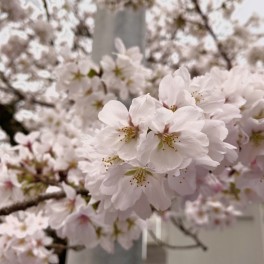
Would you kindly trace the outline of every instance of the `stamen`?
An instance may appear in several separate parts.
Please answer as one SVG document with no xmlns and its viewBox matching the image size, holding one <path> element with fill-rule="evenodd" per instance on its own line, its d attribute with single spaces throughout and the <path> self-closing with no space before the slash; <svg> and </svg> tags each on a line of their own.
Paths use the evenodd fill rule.
<svg viewBox="0 0 264 264">
<path fill-rule="evenodd" d="M 132 140 L 137 138 L 138 137 L 138 133 L 139 131 L 138 127 L 132 126 L 126 126 L 128 127 L 124 127 L 120 129 L 118 129 L 118 132 L 122 132 L 119 135 L 120 139 L 121 137 L 120 141 L 123 142 L 128 143 Z"/>
<path fill-rule="evenodd" d="M 203 95 L 201 95 L 203 94 L 197 91 L 195 91 L 191 93 L 192 97 L 195 99 L 196 103 L 197 104 L 202 103 L 200 102 L 204 100 L 204 99 Z"/>
<path fill-rule="evenodd" d="M 177 151 L 175 144 L 177 142 L 181 142 L 178 139 L 180 135 L 180 133 L 174 132 L 172 133 L 166 133 L 158 134 L 158 136 L 160 140 L 160 142 L 158 146 L 158 149 L 160 149 L 164 151 L 166 146 L 173 149 L 173 150 Z"/>
<path fill-rule="evenodd" d="M 110 167 L 114 164 L 117 164 L 123 162 L 123 160 L 118 157 L 120 156 L 116 155 L 113 155 L 115 156 L 110 156 L 106 158 L 102 158 L 103 164 L 104 162 L 104 166 L 106 170 L 107 172 L 109 168 Z"/>
<path fill-rule="evenodd" d="M 74 80 L 80 81 L 86 76 L 79 71 L 81 70 L 76 71 L 78 72 L 72 72 L 73 77 L 71 78 Z"/>
<path fill-rule="evenodd" d="M 137 168 L 126 172 L 125 175 L 129 176 L 133 176 L 130 182 L 131 185 L 136 184 L 137 187 L 147 187 L 147 184 L 149 184 L 148 177 L 148 176 L 152 176 L 152 173 L 146 169 L 144 168 Z"/>
<path fill-rule="evenodd" d="M 175 105 L 175 104 L 170 106 L 163 102 L 163 106 L 168 109 L 174 112 L 179 108 Z"/>
</svg>

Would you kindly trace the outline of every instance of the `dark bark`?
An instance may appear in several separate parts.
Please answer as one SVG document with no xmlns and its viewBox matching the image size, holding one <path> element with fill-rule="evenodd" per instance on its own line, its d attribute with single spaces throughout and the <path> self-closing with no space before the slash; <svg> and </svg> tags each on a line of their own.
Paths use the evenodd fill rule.
<svg viewBox="0 0 264 264">
<path fill-rule="evenodd" d="M 0 126 L 5 133 L 9 136 L 10 142 L 13 145 L 17 144 L 16 143 L 14 139 L 14 137 L 17 132 L 21 132 L 25 134 L 29 133 L 28 132 L 27 130 L 23 125 L 23 124 L 15 119 L 16 108 L 14 103 L 10 103 L 10 104 L 3 105 L 5 104 L 0 104 Z"/>
</svg>

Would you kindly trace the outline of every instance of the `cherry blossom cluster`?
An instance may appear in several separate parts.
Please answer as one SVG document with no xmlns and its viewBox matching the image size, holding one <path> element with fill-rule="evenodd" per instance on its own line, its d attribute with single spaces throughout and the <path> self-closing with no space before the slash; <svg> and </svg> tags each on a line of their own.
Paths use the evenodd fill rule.
<svg viewBox="0 0 264 264">
<path fill-rule="evenodd" d="M 234 206 L 230 205 L 226 205 L 218 199 L 210 198 L 205 198 L 199 195 L 198 199 L 192 202 L 187 200 L 185 208 L 185 213 L 187 221 L 191 223 L 193 227 L 204 228 L 208 229 L 223 228 L 232 225 L 236 220 L 237 216 L 241 215 L 241 212 L 237 210 Z"/>
<path fill-rule="evenodd" d="M 233 65 L 240 65 L 247 62 L 254 68 L 259 67 L 263 67 L 263 30 L 261 27 L 263 19 L 255 13 L 247 16 L 239 14 L 238 9 L 243 8 L 244 2 L 239 0 L 225 1 L 226 0 L 212 1 L 189 0 L 183 1 L 169 1 L 157 0 L 153 6 L 147 12 L 147 33 L 146 60 L 155 65 L 168 65 L 175 70 L 182 65 L 187 65 L 192 75 L 199 75 L 205 73 L 216 65 L 230 69 Z M 253 34 L 253 28 L 256 30 Z"/>
<path fill-rule="evenodd" d="M 0 7 L 3 12 L 7 14 L 8 18 L 13 21 L 15 21 L 23 19 L 28 15 L 26 12 L 30 10 L 26 10 L 22 7 L 20 2 L 16 0 L 13 0 L 9 1 L 1 1 Z"/>
<path fill-rule="evenodd" d="M 138 47 L 133 47 L 126 49 L 123 43 L 119 38 L 115 42 L 117 51 L 116 60 L 107 55 L 103 57 L 100 63 L 100 66 L 92 62 L 90 58 L 77 59 L 76 61 L 71 61 L 64 64 L 59 67 L 56 72 L 57 78 L 57 90 L 60 92 L 65 92 L 68 100 L 72 100 L 74 103 L 74 108 L 78 116 L 81 118 L 82 122 L 85 126 L 89 126 L 98 119 L 97 117 L 99 112 L 107 102 L 118 97 L 122 100 L 127 100 L 132 96 L 137 96 L 143 93 L 148 84 L 151 71 L 142 65 L 142 59 L 143 57 Z"/>
<path fill-rule="evenodd" d="M 138 47 L 126 48 L 120 38 L 114 42 L 118 53 L 104 56 L 98 66 L 87 56 L 91 51 L 91 39 L 93 24 L 91 13 L 84 9 L 86 1 L 76 1 L 72 5 L 67 1 L 61 6 L 44 5 L 45 17 L 31 5 L 24 5 L 18 0 L 0 2 L 0 38 L 6 34 L 7 38 L 0 44 L 2 59 L 0 63 L 0 124 L 10 137 L 10 143 L 16 146 L 0 144 L 0 207 L 1 215 L 0 234 L 0 263 L 58 263 L 56 239 L 65 239 L 64 247 L 75 248 L 82 246 L 90 248 L 100 245 L 109 252 L 113 252 L 116 241 L 125 249 L 129 249 L 145 227 L 145 221 L 155 212 L 169 216 L 184 211 L 184 217 L 197 228 L 212 228 L 229 226 L 249 202 L 264 202 L 264 165 L 264 83 L 263 72 L 252 73 L 248 68 L 235 67 L 228 71 L 215 68 L 208 70 L 213 64 L 228 67 L 240 62 L 241 50 L 249 49 L 246 55 L 250 64 L 263 64 L 262 47 L 253 45 L 249 48 L 247 43 L 253 43 L 263 35 L 249 34 L 249 28 L 259 23 L 259 19 L 252 17 L 244 27 L 235 23 L 231 34 L 222 39 L 218 39 L 213 17 L 221 10 L 223 18 L 229 20 L 237 1 L 231 1 L 219 7 L 212 5 L 204 6 L 197 0 L 171 2 L 167 7 L 157 0 L 148 13 L 148 40 L 146 61 L 153 71 L 142 65 L 143 56 Z M 98 1 L 99 5 L 117 10 L 129 7 L 135 9 L 152 6 L 154 1 Z M 18 114 L 21 109 L 30 110 L 30 117 L 26 121 Z M 179 44 L 186 33 L 192 36 L 190 43 Z M 62 41 L 64 32 L 68 32 L 69 39 Z M 204 10 L 211 14 L 209 20 Z M 201 72 L 206 72 L 203 76 L 196 76 Z M 177 67 L 184 64 L 188 67 Z"/>
<path fill-rule="evenodd" d="M 67 238 L 70 245 L 82 245 L 88 248 L 92 248 L 99 245 L 109 252 L 113 252 L 115 242 L 117 242 L 126 249 L 129 249 L 132 245 L 134 240 L 137 240 L 140 236 L 144 223 L 138 217 L 130 215 L 122 219 L 116 219 L 113 221 L 107 223 L 104 221 L 105 217 L 103 212 L 96 210 L 96 204 L 91 200 L 79 195 L 70 185 L 63 184 L 63 188 L 66 194 L 66 198 L 55 202 L 51 202 L 47 204 L 47 214 L 50 227 L 57 232 L 58 236 L 63 238 Z"/>
<path fill-rule="evenodd" d="M 263 73 L 252 73 L 248 70 L 244 68 L 235 68 L 230 71 L 219 71 L 215 72 L 218 76 L 222 89 L 225 94 L 225 107 L 228 107 L 229 109 L 225 116 L 219 116 L 226 124 L 228 131 L 227 141 L 231 144 L 236 147 L 238 156 L 237 161 L 230 164 L 225 164 L 225 169 L 213 171 L 213 173 L 221 183 L 224 188 L 223 192 L 232 199 L 245 203 L 248 201 L 263 201 L 263 185 L 262 183 L 263 175 L 262 171 L 263 167 L 263 108 L 264 90 Z"/>
<path fill-rule="evenodd" d="M 201 195 L 206 198 L 218 193 L 233 203 L 249 201 L 247 196 L 263 200 L 262 182 L 263 140 L 263 111 L 262 107 L 264 96 L 263 75 L 259 73 L 253 73 L 243 68 L 235 68 L 230 71 L 214 69 L 206 75 L 191 79 L 187 69 L 181 68 L 175 72 L 164 77 L 160 83 L 158 100 L 148 95 L 143 95 L 134 99 L 128 109 L 119 101 L 111 100 L 103 108 L 98 117 L 104 125 L 94 136 L 85 138 L 80 154 L 84 160 L 80 162 L 80 168 L 86 175 L 86 187 L 100 203 L 99 207 L 106 211 L 115 213 L 116 217 L 134 212 L 144 220 L 150 216 L 153 208 L 159 211 L 163 211 L 170 208 L 175 198 L 181 197 L 185 200 L 195 200 Z M 225 203 L 229 208 L 233 208 L 231 203 Z"/>
<path fill-rule="evenodd" d="M 1 205 L 5 206 L 15 202 L 21 201 L 24 197 L 30 197 L 45 192 L 51 184 L 52 185 L 56 186 L 62 181 L 69 181 L 79 185 L 82 180 L 83 182 L 82 174 L 77 167 L 77 158 L 74 149 L 77 143 L 75 138 L 70 138 L 65 135 L 59 135 L 53 134 L 49 131 L 43 132 L 38 131 L 25 135 L 19 132 L 16 136 L 17 146 L 11 147 L 1 148 L 1 159 L 0 163 L 1 177 L 0 181 L 1 195 Z"/>
<path fill-rule="evenodd" d="M 55 259 L 49 259 L 48 249 L 54 247 L 51 243 L 53 237 L 48 233 L 44 236 L 49 228 L 55 232 L 56 236 L 67 240 L 69 247 L 76 248 L 83 246 L 90 248 L 100 245 L 109 252 L 113 252 L 115 243 L 119 243 L 126 249 L 130 248 L 135 240 L 139 238 L 145 223 L 135 215 L 130 214 L 121 218 L 106 217 L 105 212 L 97 209 L 97 202 L 89 195 L 89 191 L 84 188 L 85 179 L 83 174 L 77 166 L 76 149 L 78 145 L 78 134 L 74 134 L 74 139 L 62 134 L 63 129 L 57 134 L 45 130 L 30 133 L 26 136 L 19 132 L 16 136 L 17 145 L 13 147 L 1 145 L 0 180 L 1 208 L 6 207 L 8 211 L 12 205 L 30 199 L 48 198 L 41 199 L 42 203 L 37 210 L 29 211 L 29 217 L 23 215 L 19 216 L 12 214 L 2 219 L 2 231 L 0 238 L 3 242 L 3 259 L 11 254 L 13 261 L 6 263 L 19 263 L 24 260 L 23 254 L 31 256 L 28 252 L 32 252 L 34 258 L 40 258 L 40 260 L 29 259 L 27 263 L 53 263 L 57 263 Z M 28 229 L 30 224 L 34 224 L 31 218 L 36 214 L 37 237 Z M 11 236 L 9 229 L 16 233 L 17 239 L 9 243 L 10 238 L 6 235 Z M 20 232 L 15 232 L 20 228 L 30 238 L 20 237 Z M 38 224 L 41 218 L 44 224 Z M 27 239 L 21 244 L 20 239 Z M 12 253 L 15 248 L 19 253 Z M 22 245 L 17 249 L 16 244 Z"/>
<path fill-rule="evenodd" d="M 10 215 L 5 217 L 4 221 L 0 225 L 0 257 L 1 263 L 9 264 L 14 263 L 18 264 L 29 263 L 43 264 L 58 263 L 58 258 L 56 254 L 48 248 L 52 245 L 52 240 L 43 230 L 48 227 L 48 219 L 42 215 L 28 212 L 23 212 L 16 216 Z"/>
<path fill-rule="evenodd" d="M 138 237 L 145 225 L 143 220 L 149 218 L 154 211 L 162 212 L 172 210 L 174 202 L 180 199 L 185 207 L 186 218 L 197 227 L 207 227 L 226 226 L 233 222 L 238 213 L 248 201 L 263 201 L 262 171 L 263 167 L 263 111 L 264 89 L 262 73 L 252 73 L 244 68 L 235 68 L 229 71 L 213 69 L 206 75 L 192 78 L 186 68 L 182 67 L 175 72 L 167 75 L 161 80 L 157 99 L 146 93 L 133 99 L 129 108 L 117 100 L 111 100 L 105 103 L 98 115 L 101 125 L 90 126 L 82 137 L 77 121 L 75 129 L 55 116 L 43 116 L 50 122 L 52 129 L 43 128 L 26 136 L 19 132 L 15 138 L 18 146 L 1 146 L 1 177 L 0 182 L 1 206 L 5 207 L 26 199 L 40 195 L 51 195 L 49 199 L 43 201 L 40 211 L 58 237 L 67 239 L 72 248 L 82 245 L 89 248 L 99 245 L 111 253 L 117 240 L 127 250 Z M 71 90 L 77 86 L 76 93 L 82 94 L 84 87 L 100 77 L 96 75 L 92 77 L 86 77 L 95 72 L 95 65 L 81 61 L 71 67 L 81 64 L 86 73 L 80 73 L 83 79 L 83 86 L 71 78 L 59 78 L 58 89 L 63 89 L 73 101 L 76 97 Z M 16 224 L 7 217 L 3 221 L 3 225 Z M 23 224 L 27 218 L 20 217 L 18 221 Z M 31 249 L 37 250 L 35 246 L 31 243 Z M 79 71 L 74 67 L 72 73 Z M 78 116 L 77 107 L 74 114 Z M 49 245 L 44 244 L 48 250 Z M 4 233 L 1 238 L 6 238 Z"/>
<path fill-rule="evenodd" d="M 143 218 L 150 217 L 152 206 L 157 210 L 166 210 L 170 207 L 172 199 L 177 195 L 185 196 L 195 193 L 202 184 L 197 184 L 199 171 L 203 176 L 227 160 L 232 161 L 236 158 L 235 147 L 225 141 L 228 131 L 223 120 L 214 118 L 225 104 L 223 95 L 211 90 L 211 86 L 206 81 L 202 85 L 200 77 L 192 80 L 186 68 L 181 68 L 172 75 L 168 75 L 162 79 L 159 89 L 159 100 L 147 95 L 143 95 L 133 100 L 129 110 L 119 101 L 109 101 L 104 107 L 97 117 L 106 125 L 94 138 L 88 139 L 84 144 L 82 156 L 89 160 L 80 162 L 81 168 L 86 175 L 86 185 L 92 195 L 97 195 L 99 200 L 103 201 L 122 214 L 133 211 Z M 218 134 L 215 134 L 217 128 Z"/>
</svg>

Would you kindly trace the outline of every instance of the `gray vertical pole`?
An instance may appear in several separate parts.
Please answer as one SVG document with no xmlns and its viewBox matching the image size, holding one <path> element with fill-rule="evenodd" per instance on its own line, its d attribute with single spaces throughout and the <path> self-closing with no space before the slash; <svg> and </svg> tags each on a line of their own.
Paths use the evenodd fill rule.
<svg viewBox="0 0 264 264">
<path fill-rule="evenodd" d="M 114 42 L 115 38 L 118 37 L 122 39 L 126 47 L 139 46 L 142 53 L 144 53 L 145 47 L 146 24 L 145 23 L 145 10 L 143 9 L 135 10 L 127 9 L 120 11 L 116 13 L 109 10 L 98 9 L 95 20 L 95 30 L 94 34 L 93 43 L 92 57 L 94 61 L 98 63 L 102 57 L 102 56 L 107 54 L 110 55 L 115 51 Z"/>
<path fill-rule="evenodd" d="M 146 25 L 145 22 L 145 9 L 135 10 L 127 9 L 117 12 L 112 12 L 108 10 L 100 9 L 97 12 L 95 20 L 95 29 L 93 41 L 92 59 L 96 62 L 99 63 L 101 59 L 104 55 L 110 55 L 114 52 L 116 52 L 114 45 L 114 41 L 116 37 L 121 38 L 127 48 L 134 46 L 139 46 L 142 53 L 144 54 L 145 46 Z M 140 239 L 139 241 L 135 242 L 133 247 L 128 251 L 123 249 L 120 245 L 116 244 L 115 253 L 111 254 L 106 253 L 101 247 L 91 250 L 84 250 L 78 253 L 71 251 L 68 252 L 67 264 L 141 264 L 142 262 L 141 254 L 142 248 L 142 240 Z"/>
</svg>

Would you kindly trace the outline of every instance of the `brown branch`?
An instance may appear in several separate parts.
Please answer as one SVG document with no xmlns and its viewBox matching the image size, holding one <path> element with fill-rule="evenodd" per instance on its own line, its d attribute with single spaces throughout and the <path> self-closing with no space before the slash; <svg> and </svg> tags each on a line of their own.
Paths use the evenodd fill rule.
<svg viewBox="0 0 264 264">
<path fill-rule="evenodd" d="M 232 63 L 230 59 L 227 54 L 223 48 L 223 47 L 219 41 L 218 38 L 212 28 L 209 23 L 208 18 L 203 12 L 198 2 L 198 0 L 192 0 L 193 3 L 195 7 L 195 9 L 200 16 L 203 22 L 206 29 L 213 39 L 217 47 L 218 51 L 220 55 L 226 63 L 226 66 L 228 70 L 232 68 Z"/>
<path fill-rule="evenodd" d="M 171 221 L 175 227 L 176 227 L 183 233 L 187 236 L 191 238 L 195 241 L 197 247 L 201 247 L 203 251 L 206 251 L 208 249 L 206 245 L 204 245 L 202 241 L 199 239 L 198 235 L 192 232 L 184 226 L 182 220 L 180 219 L 176 219 L 172 217 L 171 216 Z"/>
<path fill-rule="evenodd" d="M 169 249 L 178 250 L 192 249 L 200 247 L 200 246 L 196 244 L 190 245 L 172 245 L 165 242 L 157 238 L 154 233 L 150 230 L 149 229 L 149 233 L 154 240 L 159 246 L 164 247 Z"/>
<path fill-rule="evenodd" d="M 80 251 L 86 248 L 84 247 L 86 246 L 78 245 L 68 245 L 56 243 L 54 243 L 46 247 L 49 249 L 53 249 L 61 251 L 64 250 L 69 250 Z"/>
<path fill-rule="evenodd" d="M 21 202 L 18 202 L 8 206 L 0 208 L 0 216 L 5 216 L 15 212 L 28 209 L 28 208 L 36 206 L 42 202 L 53 199 L 58 200 L 66 197 L 66 193 L 63 191 L 59 191 L 57 192 L 41 194 L 38 196 L 31 198 L 28 199 Z M 81 190 L 77 190 L 77 193 L 83 195 L 88 196 L 89 194 L 89 192 L 88 191 L 84 189 L 79 189 Z"/>
<path fill-rule="evenodd" d="M 0 77 L 4 84 L 6 85 L 8 89 L 10 89 L 13 94 L 17 96 L 19 100 L 25 99 L 24 98 L 23 94 L 12 86 L 7 78 L 2 71 L 1 73 L 0 71 Z"/>
<path fill-rule="evenodd" d="M 4 216 L 18 211 L 25 210 L 31 207 L 36 206 L 40 203 L 47 200 L 54 199 L 58 200 L 66 197 L 66 195 L 64 191 L 60 191 L 58 192 L 57 192 L 42 194 L 36 197 L 32 198 L 30 198 L 21 202 L 18 202 L 9 206 L 8 206 L 1 208 L 0 209 L 0 216 Z"/>
</svg>

